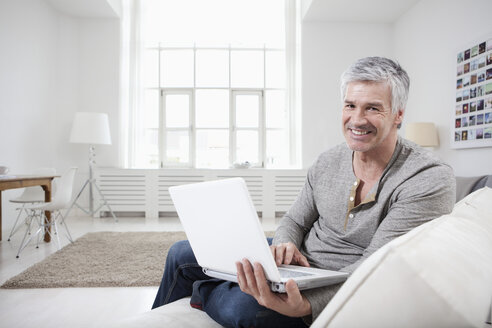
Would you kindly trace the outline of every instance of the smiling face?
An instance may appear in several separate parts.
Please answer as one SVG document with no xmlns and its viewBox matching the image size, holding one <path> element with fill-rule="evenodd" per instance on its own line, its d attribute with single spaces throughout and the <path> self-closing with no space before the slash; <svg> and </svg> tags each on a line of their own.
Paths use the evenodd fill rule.
<svg viewBox="0 0 492 328">
<path fill-rule="evenodd" d="M 343 131 L 347 144 L 353 151 L 368 153 L 372 151 L 376 153 L 387 150 L 392 152 L 396 143 L 397 135 L 397 126 L 401 123 L 403 116 L 403 110 L 399 110 L 397 114 L 393 114 L 391 110 L 391 91 L 390 86 L 386 83 L 359 81 L 348 83 L 346 90 L 342 117 Z"/>
</svg>

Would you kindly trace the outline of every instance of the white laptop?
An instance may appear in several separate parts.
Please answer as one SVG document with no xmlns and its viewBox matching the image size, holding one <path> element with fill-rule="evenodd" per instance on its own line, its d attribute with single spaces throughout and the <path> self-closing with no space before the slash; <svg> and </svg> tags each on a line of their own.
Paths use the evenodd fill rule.
<svg viewBox="0 0 492 328">
<path fill-rule="evenodd" d="M 169 191 L 198 263 L 203 269 L 204 273 L 212 277 L 237 282 L 236 273 L 236 262 L 246 258 L 252 263 L 258 262 L 262 265 L 272 290 L 276 292 L 285 292 L 284 284 L 290 279 L 294 279 L 300 289 L 309 289 L 337 283 L 347 279 L 348 273 L 306 267 L 287 265 L 277 266 L 271 252 L 245 182 L 242 177 L 170 187 Z"/>
</svg>

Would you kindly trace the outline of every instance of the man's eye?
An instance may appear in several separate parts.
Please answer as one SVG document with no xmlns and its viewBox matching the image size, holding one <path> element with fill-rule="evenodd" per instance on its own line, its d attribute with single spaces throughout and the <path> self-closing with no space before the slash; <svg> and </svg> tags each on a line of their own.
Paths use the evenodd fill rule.
<svg viewBox="0 0 492 328">
<path fill-rule="evenodd" d="M 352 104 L 347 104 L 346 103 L 345 108 L 350 109 L 352 109 L 356 107 Z"/>
<path fill-rule="evenodd" d="M 370 107 L 369 110 L 372 111 L 379 111 L 379 108 L 374 107 Z"/>
</svg>

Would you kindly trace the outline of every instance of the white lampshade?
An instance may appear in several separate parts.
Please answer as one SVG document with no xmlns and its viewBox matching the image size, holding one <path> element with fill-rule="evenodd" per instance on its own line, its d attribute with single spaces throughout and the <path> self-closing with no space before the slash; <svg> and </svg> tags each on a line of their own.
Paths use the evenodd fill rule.
<svg viewBox="0 0 492 328">
<path fill-rule="evenodd" d="M 108 115 L 104 113 L 84 112 L 76 112 L 71 131 L 70 140 L 71 143 L 97 144 L 111 144 L 110 130 L 109 127 Z"/>
<path fill-rule="evenodd" d="M 405 138 L 416 143 L 417 144 L 423 147 L 435 147 L 439 145 L 437 130 L 434 123 L 424 122 L 418 122 L 414 123 L 408 123 L 405 128 Z"/>
</svg>

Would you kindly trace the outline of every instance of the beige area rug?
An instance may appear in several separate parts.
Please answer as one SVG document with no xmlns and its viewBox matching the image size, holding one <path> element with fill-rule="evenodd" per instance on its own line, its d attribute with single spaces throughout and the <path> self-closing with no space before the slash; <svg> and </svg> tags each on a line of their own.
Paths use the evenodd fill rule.
<svg viewBox="0 0 492 328">
<path fill-rule="evenodd" d="M 23 272 L 7 281 L 1 288 L 47 288 L 70 287 L 121 287 L 144 286 L 158 286 L 161 278 L 168 249 L 176 241 L 186 239 L 185 232 L 97 232 L 86 234 L 42 261 L 34 265 Z"/>
<path fill-rule="evenodd" d="M 184 232 L 96 232 L 87 234 L 16 276 L 7 281 L 1 288 L 13 289 L 22 288 L 50 288 L 73 287 L 120 287 L 159 286 L 168 250 L 173 243 L 187 238 Z M 273 232 L 267 232 L 266 236 L 272 236 Z"/>
</svg>

